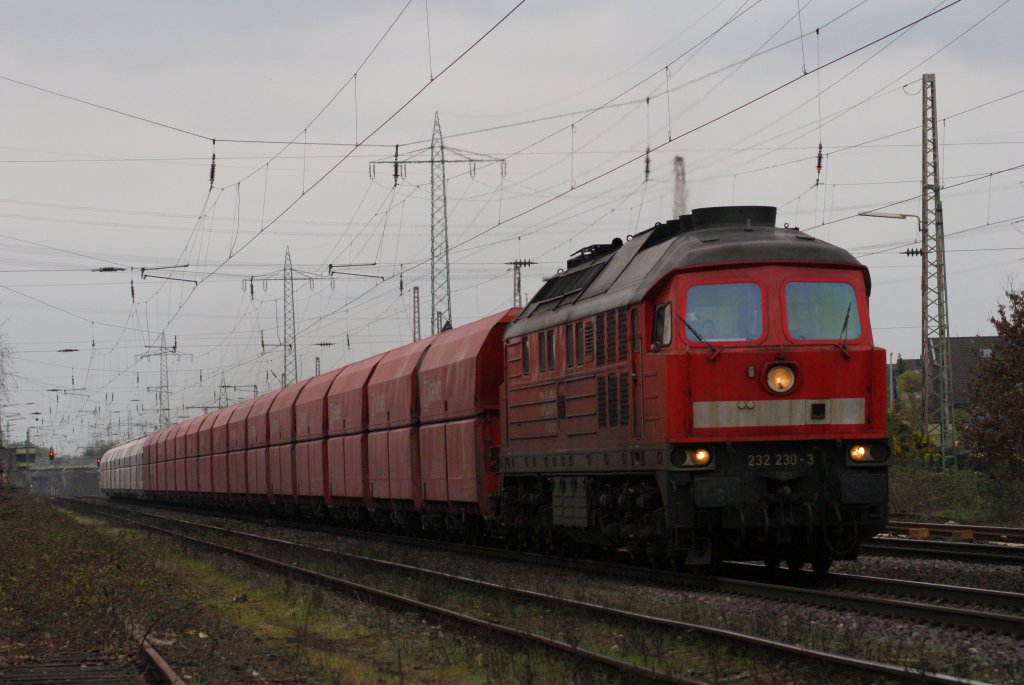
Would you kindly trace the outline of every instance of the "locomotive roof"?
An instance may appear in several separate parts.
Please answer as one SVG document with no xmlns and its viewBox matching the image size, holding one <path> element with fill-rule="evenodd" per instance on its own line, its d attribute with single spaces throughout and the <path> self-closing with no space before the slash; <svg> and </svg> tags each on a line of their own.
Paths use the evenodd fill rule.
<svg viewBox="0 0 1024 685">
<path fill-rule="evenodd" d="M 720 265 L 760 263 L 818 263 L 864 269 L 848 251 L 791 228 L 775 226 L 776 208 L 764 206 L 733 206 L 696 209 L 692 213 L 653 227 L 623 242 L 617 239 L 610 244 L 590 246 L 577 252 L 567 263 L 567 269 L 548 279 L 506 331 L 506 338 L 561 324 L 604 311 L 637 303 L 669 273 L 679 270 Z M 864 268 L 868 290 L 871 283 Z"/>
</svg>

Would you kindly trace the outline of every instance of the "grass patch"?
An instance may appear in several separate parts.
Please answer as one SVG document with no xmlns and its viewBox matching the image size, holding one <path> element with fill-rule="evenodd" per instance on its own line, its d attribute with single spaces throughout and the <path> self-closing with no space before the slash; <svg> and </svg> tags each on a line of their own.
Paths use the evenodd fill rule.
<svg viewBox="0 0 1024 685">
<path fill-rule="evenodd" d="M 969 469 L 940 471 L 933 468 L 896 462 L 890 469 L 890 514 L 895 517 L 929 520 L 951 520 L 961 523 L 1020 526 L 1024 524 L 1024 503 L 1018 494 L 1024 490 L 1024 481 L 1008 482 L 994 479 L 989 475 Z"/>
</svg>

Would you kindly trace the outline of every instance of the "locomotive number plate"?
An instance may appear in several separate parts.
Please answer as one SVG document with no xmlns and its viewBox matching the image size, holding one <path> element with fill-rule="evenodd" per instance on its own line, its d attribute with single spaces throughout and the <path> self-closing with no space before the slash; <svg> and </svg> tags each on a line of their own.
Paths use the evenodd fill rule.
<svg viewBox="0 0 1024 685">
<path fill-rule="evenodd" d="M 752 467 L 768 467 L 810 465 L 814 465 L 814 453 L 803 454 L 793 453 L 757 453 L 747 455 L 747 466 Z"/>
</svg>

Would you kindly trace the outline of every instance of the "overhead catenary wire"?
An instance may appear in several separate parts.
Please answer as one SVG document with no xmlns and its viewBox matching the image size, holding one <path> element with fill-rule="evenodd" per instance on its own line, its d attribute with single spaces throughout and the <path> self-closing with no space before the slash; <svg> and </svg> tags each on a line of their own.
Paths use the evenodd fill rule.
<svg viewBox="0 0 1024 685">
<path fill-rule="evenodd" d="M 213 223 L 212 218 L 212 212 L 215 211 L 216 203 L 214 201 L 213 206 L 214 209 L 211 212 L 210 217 L 206 220 L 205 225 L 203 229 L 205 231 L 211 231 L 216 229 L 210 228 Z M 578 149 L 582 146 L 577 145 L 575 152 L 578 156 L 586 153 L 597 154 L 597 152 L 595 151 Z M 480 243 L 485 241 L 478 241 L 475 243 L 471 243 L 465 247 L 469 248 L 474 248 Z M 585 196 L 586 194 L 586 190 L 582 193 L 579 193 L 573 196 L 577 198 Z M 485 211 L 487 206 L 485 202 L 482 202 L 480 209 L 480 211 Z M 406 269 L 399 267 L 398 273 L 407 273 Z M 238 260 L 237 258 L 231 262 L 233 265 L 237 265 Z M 488 187 L 487 193 L 488 195 L 493 194 L 491 190 Z M 524 189 L 520 189 L 520 192 L 523 193 L 528 192 Z M 833 185 L 833 188 L 841 184 L 827 184 L 829 185 Z M 466 195 L 467 202 L 470 198 L 470 195 Z M 357 222 L 354 223 L 363 223 L 361 219 Z M 208 238 L 209 234 L 208 233 L 204 240 Z M 589 202 L 585 204 L 589 205 L 593 203 Z M 224 272 L 228 271 L 228 269 L 223 269 Z M 206 246 L 208 247 L 209 243 L 207 241 Z M 590 134 L 591 130 L 586 133 Z M 387 290 L 391 290 L 388 286 Z M 583 172 L 586 173 L 589 175 L 589 172 Z M 534 185 L 541 185 L 539 184 L 531 184 Z M 274 178 L 275 182 L 278 180 Z M 556 152 L 551 154 L 557 154 Z M 481 192 L 476 194 L 482 194 Z M 833 217 L 827 217 L 830 219 Z M 283 219 L 281 223 L 284 223 Z M 395 261 L 398 261 L 397 257 Z M 184 313 L 187 315 L 187 311 Z M 303 154 L 306 155 L 305 151 Z M 577 165 L 580 166 L 585 166 L 583 165 Z M 626 202 L 629 203 L 628 199 Z M 308 156 L 311 158 L 313 156 Z M 304 148 L 307 146 L 303 146 Z M 486 184 L 489 186 L 490 184 Z M 833 200 L 835 199 L 833 196 Z M 399 319 L 402 317 L 398 317 Z M 832 177 L 835 178 L 835 176 Z"/>
<path fill-rule="evenodd" d="M 366 140 L 372 137 L 403 111 L 433 83 L 457 64 L 478 45 L 507 20 L 520 7 L 524 4 L 525 0 L 520 0 L 483 33 L 444 66 L 433 78 L 418 89 L 354 147 L 353 152 Z M 300 201 L 305 197 L 305 192 L 294 199 L 270 221 L 261 221 L 261 228 L 199 283 L 202 284 L 209 276 L 215 273 L 249 245 Z M 179 304 L 174 313 L 170 315 L 162 330 L 164 333 L 181 312 L 197 288 L 192 288 Z M 347 159 L 347 154 L 309 185 L 308 191 L 315 188 Z M 136 365 L 133 364 L 107 383 L 112 383 Z M 98 391 L 105 390 L 106 385 Z"/>
</svg>

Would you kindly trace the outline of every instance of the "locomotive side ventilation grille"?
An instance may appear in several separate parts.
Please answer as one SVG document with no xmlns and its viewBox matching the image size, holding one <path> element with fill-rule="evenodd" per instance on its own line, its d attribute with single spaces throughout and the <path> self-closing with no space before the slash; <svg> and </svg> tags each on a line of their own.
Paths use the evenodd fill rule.
<svg viewBox="0 0 1024 685">
<path fill-rule="evenodd" d="M 607 422 L 610 427 L 615 427 L 618 425 L 619 401 L 618 397 L 619 387 L 617 374 L 610 374 L 608 377 L 608 400 L 607 404 L 608 412 L 608 420 Z"/>
<path fill-rule="evenodd" d="M 604 364 L 606 359 L 606 328 L 605 313 L 603 312 L 597 315 L 597 330 L 596 353 L 596 364 L 600 366 Z"/>
<path fill-rule="evenodd" d="M 628 333 L 627 324 L 627 313 L 625 308 L 621 308 L 617 313 L 618 361 L 626 361 L 628 354 L 628 348 L 627 337 Z"/>
<path fill-rule="evenodd" d="M 593 323 L 588 321 L 585 325 L 584 332 L 584 351 L 587 356 L 592 356 L 594 353 L 594 336 Z"/>
<path fill-rule="evenodd" d="M 602 375 L 597 378 L 597 413 L 598 427 L 602 428 L 607 426 L 606 416 L 607 406 L 606 381 Z"/>
<path fill-rule="evenodd" d="M 616 318 L 614 311 L 609 311 L 606 316 L 607 332 L 607 352 L 606 357 L 608 363 L 614 363 L 617 357 Z"/>
<path fill-rule="evenodd" d="M 630 423 L 630 411 L 628 377 L 628 373 L 622 373 L 619 377 L 619 416 L 622 426 L 628 426 Z"/>
</svg>

